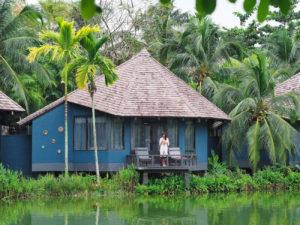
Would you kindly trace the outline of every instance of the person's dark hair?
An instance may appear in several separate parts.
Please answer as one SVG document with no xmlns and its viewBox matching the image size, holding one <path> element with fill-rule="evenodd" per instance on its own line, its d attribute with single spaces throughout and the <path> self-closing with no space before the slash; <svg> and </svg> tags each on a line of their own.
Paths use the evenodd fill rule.
<svg viewBox="0 0 300 225">
<path fill-rule="evenodd" d="M 167 134 L 168 133 L 164 132 L 163 131 L 162 136 L 164 139 L 165 141 L 167 138 Z"/>
</svg>

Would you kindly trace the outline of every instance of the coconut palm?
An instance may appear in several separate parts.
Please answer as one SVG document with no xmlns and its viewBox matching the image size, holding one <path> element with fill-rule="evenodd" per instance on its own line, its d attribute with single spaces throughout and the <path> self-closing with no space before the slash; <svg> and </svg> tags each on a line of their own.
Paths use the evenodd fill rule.
<svg viewBox="0 0 300 225">
<path fill-rule="evenodd" d="M 274 96 L 274 82 L 273 77 L 270 73 L 268 62 L 266 57 L 260 53 L 256 53 L 243 61 L 237 68 L 238 73 L 240 78 L 240 82 L 237 87 L 229 85 L 220 85 L 214 96 L 214 100 L 217 105 L 228 112 L 232 120 L 225 132 L 223 136 L 224 145 L 230 159 L 236 150 L 241 149 L 246 145 L 248 149 L 249 158 L 253 169 L 255 171 L 260 160 L 260 157 L 263 151 L 266 151 L 269 158 L 272 163 L 285 163 L 288 154 L 294 153 L 294 144 L 296 131 L 287 121 L 287 119 L 296 119 L 300 110 L 299 97 L 296 93 L 290 93 L 280 96 Z M 229 104 L 232 108 L 228 108 Z"/>
<path fill-rule="evenodd" d="M 211 88 L 215 88 L 214 82 L 211 78 L 219 71 L 219 65 L 225 61 L 230 60 L 230 56 L 235 55 L 241 55 L 241 49 L 239 45 L 235 43 L 224 42 L 221 40 L 219 30 L 217 26 L 213 24 L 209 18 L 201 18 L 195 17 L 190 19 L 184 32 L 179 34 L 177 40 L 174 39 L 167 41 L 162 50 L 162 54 L 166 55 L 166 51 L 169 52 L 170 64 L 170 69 L 186 80 L 195 84 L 197 90 L 201 93 L 205 90 L 204 94 L 208 94 L 207 90 L 211 92 Z"/>
<path fill-rule="evenodd" d="M 280 29 L 272 34 L 268 39 L 265 45 L 267 50 L 268 54 L 272 60 L 273 64 L 276 69 L 276 73 L 274 75 L 277 79 L 278 83 L 279 82 L 283 81 L 300 71 L 300 40 L 299 31 L 296 30 L 292 35 L 285 29 Z"/>
<path fill-rule="evenodd" d="M 112 84 L 118 78 L 115 72 L 115 66 L 110 59 L 105 57 L 99 53 L 99 50 L 107 40 L 107 37 L 96 38 L 91 34 L 84 38 L 80 41 L 81 45 L 87 53 L 87 56 L 80 56 L 70 62 L 68 66 L 68 74 L 71 70 L 76 69 L 76 82 L 78 87 L 82 89 L 87 87 L 91 97 L 92 105 L 92 113 L 93 135 L 93 141 L 95 157 L 95 165 L 97 178 L 97 182 L 99 185 L 100 179 L 99 167 L 98 158 L 98 147 L 97 142 L 96 123 L 95 114 L 94 95 L 97 89 L 95 81 L 95 77 L 97 73 L 104 75 L 105 84 L 108 85 Z"/>
<path fill-rule="evenodd" d="M 0 0 L 0 84 L 1 88 L 18 98 L 20 102 L 23 102 L 28 111 L 28 97 L 24 89 L 24 85 L 19 75 L 24 73 L 29 74 L 35 73 L 39 74 L 38 79 L 45 86 L 49 84 L 49 78 L 47 73 L 40 64 L 36 63 L 31 64 L 26 60 L 26 56 L 28 47 L 36 45 L 38 41 L 35 35 L 37 29 L 41 24 L 41 16 L 36 10 L 30 7 L 25 7 L 15 15 L 12 11 L 14 1 L 10 0 Z"/>
<path fill-rule="evenodd" d="M 99 32 L 99 27 L 97 26 L 92 27 L 88 26 L 84 26 L 77 31 L 76 32 L 74 27 L 73 22 L 69 22 L 65 21 L 61 18 L 58 18 L 57 21 L 58 22 L 59 32 L 49 31 L 44 31 L 40 33 L 40 40 L 45 41 L 45 43 L 39 47 L 33 47 L 29 48 L 29 53 L 28 58 L 29 62 L 33 62 L 42 57 L 42 56 L 46 56 L 51 55 L 51 60 L 56 61 L 64 67 L 61 71 L 61 80 L 64 85 L 64 118 L 65 128 L 64 132 L 65 136 L 65 175 L 68 175 L 68 97 L 68 75 L 66 67 L 71 60 L 75 57 L 79 50 L 79 42 L 85 37 L 92 33 Z"/>
</svg>

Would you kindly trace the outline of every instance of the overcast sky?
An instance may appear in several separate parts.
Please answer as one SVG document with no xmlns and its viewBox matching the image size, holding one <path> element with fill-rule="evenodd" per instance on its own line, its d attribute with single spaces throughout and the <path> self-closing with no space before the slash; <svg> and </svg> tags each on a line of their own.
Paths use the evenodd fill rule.
<svg viewBox="0 0 300 225">
<path fill-rule="evenodd" d="M 243 1 L 239 0 L 235 4 L 231 3 L 227 0 L 218 0 L 217 8 L 211 17 L 215 23 L 221 26 L 228 27 L 233 27 L 239 25 L 239 19 L 232 13 L 237 11 L 242 13 L 243 9 L 243 6 L 242 8 Z M 184 11 L 194 12 L 195 0 L 175 0 L 175 6 L 180 9 Z"/>
<path fill-rule="evenodd" d="M 215 23 L 221 26 L 228 27 L 228 28 L 233 27 L 239 25 L 239 21 L 237 17 L 233 15 L 233 12 L 238 11 L 243 11 L 242 6 L 243 2 L 242 0 L 238 0 L 237 3 L 233 4 L 231 3 L 227 0 L 217 0 L 218 4 L 216 9 L 214 13 L 212 14 L 212 18 Z M 183 11 L 188 11 L 192 13 L 194 12 L 195 0 L 175 0 L 175 6 Z M 30 4 L 34 4 L 38 2 L 38 0 L 28 0 L 26 1 Z M 158 0 L 154 0 L 153 2 L 158 2 Z"/>
</svg>

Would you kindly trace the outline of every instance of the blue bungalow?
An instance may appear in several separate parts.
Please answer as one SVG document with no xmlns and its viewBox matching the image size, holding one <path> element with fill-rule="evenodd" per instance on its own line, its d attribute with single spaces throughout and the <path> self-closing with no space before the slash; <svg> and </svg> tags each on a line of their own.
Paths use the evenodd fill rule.
<svg viewBox="0 0 300 225">
<path fill-rule="evenodd" d="M 168 133 L 171 148 L 181 155 L 194 155 L 193 170 L 206 170 L 209 150 L 209 131 L 213 124 L 221 124 L 230 119 L 227 115 L 213 104 L 194 90 L 153 58 L 145 49 L 141 52 L 117 67 L 118 81 L 112 86 L 105 86 L 104 79 L 101 75 L 96 81 L 97 91 L 95 95 L 96 123 L 98 146 L 99 165 L 101 171 L 116 171 L 126 166 L 130 157 L 135 154 L 135 149 L 142 149 L 150 155 L 159 155 L 159 139 L 163 131 Z M 61 98 L 19 121 L 18 125 L 31 127 L 31 158 L 30 163 L 32 172 L 59 171 L 64 171 L 64 99 Z M 88 91 L 78 89 L 68 95 L 69 160 L 70 171 L 94 171 L 94 153 L 92 147 L 91 101 Z"/>
</svg>

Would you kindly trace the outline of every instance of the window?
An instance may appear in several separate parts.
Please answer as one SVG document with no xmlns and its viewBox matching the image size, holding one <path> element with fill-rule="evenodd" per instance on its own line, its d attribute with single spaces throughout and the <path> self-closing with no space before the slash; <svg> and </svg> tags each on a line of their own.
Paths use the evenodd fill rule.
<svg viewBox="0 0 300 225">
<path fill-rule="evenodd" d="M 119 150 L 124 148 L 123 141 L 123 132 L 124 134 L 123 125 L 123 120 L 118 118 L 112 118 L 104 116 L 96 117 L 96 124 L 97 144 L 99 150 Z M 92 118 L 88 117 L 76 117 L 74 125 L 74 150 L 93 150 L 94 143 L 93 140 L 93 131 Z"/>
<path fill-rule="evenodd" d="M 143 124 L 142 120 L 138 119 L 136 119 L 132 124 L 132 129 L 131 142 L 133 147 L 147 147 L 146 144 L 146 139 L 148 139 L 150 135 L 150 131 L 151 130 L 147 129 L 147 125 Z"/>
<path fill-rule="evenodd" d="M 74 149 L 77 150 L 86 150 L 87 143 L 87 139 L 86 128 L 87 130 L 86 118 L 78 117 L 76 119 L 75 117 L 74 132 Z"/>
<path fill-rule="evenodd" d="M 119 118 L 115 118 L 117 119 L 112 120 L 112 135 L 111 135 L 113 140 L 109 143 L 113 143 L 113 146 L 110 147 L 113 149 L 124 149 L 123 140 L 123 131 L 124 133 L 123 124 L 123 120 Z"/>
<path fill-rule="evenodd" d="M 175 119 L 168 119 L 167 122 L 166 131 L 168 135 L 168 137 L 170 141 L 170 147 L 178 147 L 178 121 Z"/>
<path fill-rule="evenodd" d="M 188 154 L 195 154 L 195 128 L 193 122 L 194 121 L 188 121 L 186 122 L 185 135 L 185 152 Z"/>
</svg>

